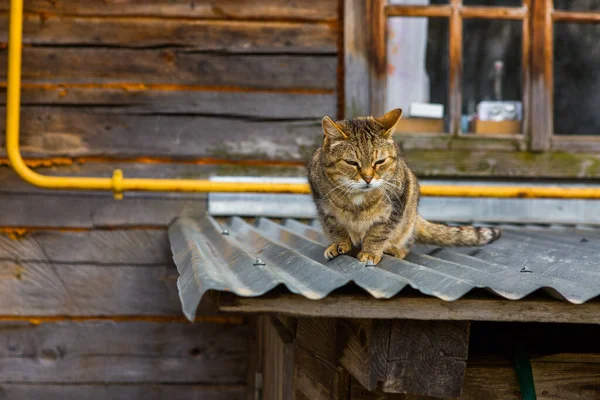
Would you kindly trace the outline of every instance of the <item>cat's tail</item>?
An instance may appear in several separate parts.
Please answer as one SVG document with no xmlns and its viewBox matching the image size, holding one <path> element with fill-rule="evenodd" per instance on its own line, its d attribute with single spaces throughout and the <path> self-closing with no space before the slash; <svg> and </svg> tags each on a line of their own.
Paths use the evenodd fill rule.
<svg viewBox="0 0 600 400">
<path fill-rule="evenodd" d="M 501 230 L 494 228 L 468 226 L 450 226 L 438 223 L 433 223 L 426 220 L 418 215 L 415 228 L 415 239 L 417 243 L 426 245 L 447 246 L 481 246 L 492 242 L 498 239 L 501 235 Z"/>
</svg>

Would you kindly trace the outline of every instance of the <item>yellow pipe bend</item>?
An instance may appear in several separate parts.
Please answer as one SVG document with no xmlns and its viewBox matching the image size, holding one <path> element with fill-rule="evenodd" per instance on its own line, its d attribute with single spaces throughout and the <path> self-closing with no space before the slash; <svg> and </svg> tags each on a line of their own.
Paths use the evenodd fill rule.
<svg viewBox="0 0 600 400">
<path fill-rule="evenodd" d="M 109 190 L 114 192 L 115 198 L 120 199 L 124 191 L 153 191 L 210 192 L 261 192 L 306 194 L 311 192 L 308 184 L 226 182 L 219 182 L 203 180 L 124 178 L 121 170 L 115 170 L 112 178 L 90 177 L 57 177 L 41 175 L 29 168 L 24 161 L 20 152 L 19 144 L 21 69 L 23 13 L 23 0 L 11 0 L 9 42 L 6 135 L 6 149 L 11 166 L 22 179 L 36 186 L 51 189 Z M 577 198 L 600 199 L 600 189 L 590 188 L 527 187 L 507 186 L 458 186 L 452 185 L 440 186 L 436 185 L 424 186 L 420 188 L 423 196 L 474 197 L 493 197 L 512 198 L 516 197 L 539 198 Z"/>
</svg>

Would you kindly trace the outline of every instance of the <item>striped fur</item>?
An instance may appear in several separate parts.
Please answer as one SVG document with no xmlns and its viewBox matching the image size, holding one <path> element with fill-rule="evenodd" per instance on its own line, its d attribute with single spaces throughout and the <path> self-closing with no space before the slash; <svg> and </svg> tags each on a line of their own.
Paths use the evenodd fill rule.
<svg viewBox="0 0 600 400">
<path fill-rule="evenodd" d="M 419 187 L 417 179 L 406 165 L 392 136 L 396 125 L 402 114 L 401 109 L 396 109 L 379 118 L 365 117 L 335 122 L 327 117 L 323 118 L 324 145 L 316 151 L 309 166 L 309 181 L 319 216 L 325 231 L 333 243 L 325 250 L 325 258 L 331 259 L 341 254 L 352 254 L 365 263 L 377 264 L 384 253 L 399 258 L 404 258 L 415 241 L 424 244 L 446 246 L 477 246 L 489 243 L 500 237 L 500 230 L 467 226 L 453 227 L 429 222 L 418 215 Z"/>
</svg>

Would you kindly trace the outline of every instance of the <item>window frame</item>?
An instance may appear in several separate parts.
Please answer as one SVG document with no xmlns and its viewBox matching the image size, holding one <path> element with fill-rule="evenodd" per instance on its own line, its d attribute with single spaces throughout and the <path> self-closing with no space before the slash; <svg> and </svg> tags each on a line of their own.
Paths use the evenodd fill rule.
<svg viewBox="0 0 600 400">
<path fill-rule="evenodd" d="M 359 115 L 378 115 L 384 112 L 386 88 L 386 33 L 387 17 L 428 17 L 449 18 L 449 97 L 448 102 L 449 132 L 441 134 L 402 134 L 398 139 L 404 148 L 414 150 L 432 150 L 455 149 L 475 151 L 488 151 L 550 153 L 564 152 L 575 153 L 600 153 L 600 137 L 555 135 L 553 124 L 553 27 L 556 22 L 600 23 L 600 12 L 554 10 L 554 0 L 523 0 L 521 7 L 464 6 L 461 0 L 450 0 L 446 5 L 390 5 L 387 0 L 344 0 L 344 86 L 342 91 L 344 99 L 344 118 Z M 519 135 L 461 135 L 463 19 L 522 20 L 522 96 L 523 108 L 522 131 Z M 592 176 L 600 176 L 600 171 L 595 171 Z M 542 170 L 539 175 L 545 176 Z"/>
</svg>

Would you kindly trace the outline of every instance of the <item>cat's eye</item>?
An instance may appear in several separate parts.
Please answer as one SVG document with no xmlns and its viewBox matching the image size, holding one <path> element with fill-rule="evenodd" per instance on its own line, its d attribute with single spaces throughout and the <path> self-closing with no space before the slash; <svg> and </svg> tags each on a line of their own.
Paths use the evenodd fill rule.
<svg viewBox="0 0 600 400">
<path fill-rule="evenodd" d="M 353 166 L 359 167 L 359 163 L 351 160 L 344 160 L 345 162 L 346 163 Z"/>
<path fill-rule="evenodd" d="M 375 166 L 383 164 L 386 160 L 385 158 L 383 159 L 377 160 L 374 164 Z"/>
</svg>

